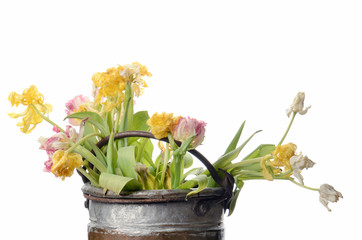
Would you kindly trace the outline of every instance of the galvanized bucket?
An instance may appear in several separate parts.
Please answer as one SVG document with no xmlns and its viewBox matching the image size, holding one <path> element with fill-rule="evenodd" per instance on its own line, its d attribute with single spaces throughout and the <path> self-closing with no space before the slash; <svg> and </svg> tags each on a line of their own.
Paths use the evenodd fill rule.
<svg viewBox="0 0 362 240">
<path fill-rule="evenodd" d="M 192 190 L 153 190 L 139 191 L 127 194 L 125 193 L 118 195 L 110 191 L 105 195 L 102 189 L 91 186 L 87 179 L 83 177 L 85 184 L 82 189 L 86 199 L 86 206 L 89 210 L 90 222 L 88 225 L 88 240 L 151 240 L 155 239 L 166 240 L 215 240 L 224 239 L 224 231 L 223 218 L 224 212 L 229 206 L 233 194 L 234 178 L 228 173 L 221 169 L 217 169 L 224 175 L 224 179 L 220 177 L 217 171 L 211 163 L 200 153 L 194 149 L 189 151 L 205 165 L 211 176 L 214 180 L 221 188 L 208 188 L 193 196 L 186 200 L 186 195 Z M 136 137 L 155 138 L 150 132 L 136 131 L 115 133 L 114 139 L 118 139 L 126 137 Z M 109 135 L 96 144 L 100 148 L 107 144 L 109 140 Z M 169 141 L 165 138 L 160 141 Z"/>
<path fill-rule="evenodd" d="M 94 187 L 87 183 L 81 188 L 86 199 L 86 206 L 89 210 L 90 222 L 88 225 L 88 240 L 151 240 L 155 239 L 170 240 L 215 240 L 224 239 L 224 226 L 223 222 L 224 208 L 224 189 L 220 188 L 209 188 L 187 199 L 186 195 L 190 190 L 154 190 L 138 191 L 133 193 L 117 195 L 110 191 L 104 194 L 102 189 Z"/>
</svg>

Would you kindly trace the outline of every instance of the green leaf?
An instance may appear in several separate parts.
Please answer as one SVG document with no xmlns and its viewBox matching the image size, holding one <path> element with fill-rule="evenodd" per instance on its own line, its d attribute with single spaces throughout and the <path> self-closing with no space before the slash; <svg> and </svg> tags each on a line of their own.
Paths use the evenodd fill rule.
<svg viewBox="0 0 362 240">
<path fill-rule="evenodd" d="M 152 156 L 154 147 L 150 139 L 144 138 L 139 141 L 131 143 L 136 146 L 136 153 L 137 151 L 136 160 L 138 162 L 140 162 L 148 166 L 153 166 L 151 167 L 156 168 L 156 166 L 153 161 Z"/>
<path fill-rule="evenodd" d="M 133 98 L 134 94 L 130 84 L 128 81 L 127 84 L 125 91 L 125 97 L 126 101 L 124 103 L 125 108 L 123 108 L 127 110 L 125 112 L 127 119 L 127 121 L 125 127 L 125 131 L 128 131 L 132 129 L 134 113 L 134 107 L 133 109 L 134 103 Z"/>
<path fill-rule="evenodd" d="M 248 164 L 237 167 L 235 167 L 231 169 L 230 168 L 230 173 L 234 176 L 240 172 L 240 171 L 244 171 L 246 170 L 250 171 L 261 172 L 261 169 L 262 171 L 260 164 L 260 160 L 259 162 L 253 163 Z"/>
<path fill-rule="evenodd" d="M 215 187 L 220 187 L 210 175 L 208 178 L 208 187 L 212 188 Z"/>
<path fill-rule="evenodd" d="M 244 121 L 235 135 L 225 152 L 224 155 L 236 149 L 237 145 L 239 140 L 245 124 L 245 121 Z"/>
<path fill-rule="evenodd" d="M 121 176 L 123 176 L 123 174 L 120 168 L 115 168 L 115 174 Z"/>
<path fill-rule="evenodd" d="M 242 160 L 246 160 L 255 158 L 262 157 L 266 155 L 270 154 L 275 150 L 276 146 L 273 144 L 261 144 L 253 151 Z"/>
<path fill-rule="evenodd" d="M 244 184 L 245 183 L 241 180 L 236 179 L 236 186 L 237 186 L 235 190 L 234 191 L 234 195 L 232 199 L 229 207 L 229 211 L 228 216 L 232 215 L 233 212 L 235 208 L 236 204 L 237 201 L 241 190 Z"/>
<path fill-rule="evenodd" d="M 87 139 L 87 141 L 85 141 L 82 145 L 88 149 L 88 150 L 92 150 L 92 146 L 94 142 L 95 145 L 98 141 L 96 137 L 92 137 L 92 138 Z M 87 122 L 85 122 L 84 129 L 84 136 L 86 136 L 95 132 L 94 126 L 91 124 Z"/>
<path fill-rule="evenodd" d="M 133 178 L 125 177 L 109 173 L 102 172 L 100 175 L 99 182 L 100 186 L 107 189 L 112 191 L 117 194 L 118 194 L 123 190 L 133 191 L 142 189 L 142 184 L 140 184 L 137 180 Z"/>
<path fill-rule="evenodd" d="M 151 166 L 156 167 L 154 163 L 153 162 L 152 156 L 153 156 L 154 145 L 152 143 L 150 139 L 146 139 L 146 143 L 144 148 L 142 156 L 144 157 L 144 158 Z"/>
<path fill-rule="evenodd" d="M 179 186 L 178 189 L 189 189 L 198 186 L 197 189 L 194 190 L 188 193 L 186 197 L 189 197 L 198 193 L 206 188 L 208 184 L 208 177 L 205 175 L 199 175 L 192 179 Z"/>
<path fill-rule="evenodd" d="M 98 160 L 99 159 L 105 166 L 107 165 L 107 161 L 106 157 L 102 151 L 100 150 L 96 144 L 97 143 L 91 142 L 90 143 L 91 147 L 95 154 Z"/>
<path fill-rule="evenodd" d="M 260 130 L 252 134 L 242 145 L 228 153 L 220 157 L 213 165 L 216 169 L 221 168 L 223 169 L 224 168 L 229 164 L 236 158 L 237 158 L 241 151 L 245 146 L 252 138 L 256 133 L 260 132 Z M 209 175 L 209 171 L 206 171 L 202 173 L 205 174 Z"/>
<path fill-rule="evenodd" d="M 83 120 L 87 118 L 89 119 L 86 121 L 94 125 L 100 131 L 103 136 L 104 137 L 110 135 L 110 131 L 108 130 L 107 125 L 103 118 L 98 114 L 94 112 L 78 112 L 67 116 L 65 119 L 72 118 Z"/>
<path fill-rule="evenodd" d="M 113 163 L 114 155 L 113 156 L 114 148 L 114 133 L 112 130 L 111 136 L 110 134 L 109 141 L 107 147 L 107 154 L 106 158 L 107 164 L 107 172 L 110 173 L 114 173 Z"/>
<path fill-rule="evenodd" d="M 72 151 L 79 154 L 91 163 L 101 172 L 106 172 L 107 170 L 106 166 L 104 165 L 102 161 L 101 161 L 95 156 L 87 149 L 84 147 L 80 145 L 79 145 Z"/>
<path fill-rule="evenodd" d="M 194 168 L 185 173 L 182 178 L 181 182 L 182 182 L 190 175 L 200 175 L 202 173 L 203 169 L 202 167 L 198 168 Z"/>
<path fill-rule="evenodd" d="M 192 137 L 188 137 L 185 141 L 182 142 L 180 147 L 173 148 L 174 152 L 173 154 L 175 155 L 184 156 L 187 152 L 187 151 L 189 148 L 192 142 L 195 137 L 196 136 L 190 136 Z"/>
<path fill-rule="evenodd" d="M 121 132 L 125 131 L 130 130 L 132 129 L 133 119 L 133 114 L 134 116 L 133 109 L 133 95 L 132 90 L 128 81 L 127 84 L 125 92 L 125 99 L 123 103 L 124 111 L 121 122 L 119 131 Z"/>
<path fill-rule="evenodd" d="M 87 169 L 89 173 L 93 178 L 95 181 L 99 182 L 99 174 L 92 169 L 93 168 L 87 167 Z"/>
<path fill-rule="evenodd" d="M 146 111 L 142 111 L 135 113 L 133 116 L 132 129 L 130 130 L 135 131 L 149 131 L 150 127 L 146 123 L 149 118 L 148 112 Z M 133 143 L 139 139 L 141 138 L 139 137 L 131 137 L 127 139 L 129 144 Z"/>
<path fill-rule="evenodd" d="M 135 113 L 133 117 L 132 130 L 137 131 L 146 131 L 150 128 L 149 127 L 146 122 L 150 118 L 147 111 L 141 111 L 136 113 Z"/>
<path fill-rule="evenodd" d="M 135 170 L 136 163 L 135 156 L 135 146 L 130 146 L 126 147 L 122 147 L 118 149 L 118 156 L 117 163 L 116 167 L 120 168 L 123 174 L 123 176 L 132 178 L 137 179 L 137 174 Z"/>
<path fill-rule="evenodd" d="M 110 132 L 114 129 L 113 122 L 113 120 L 112 120 L 114 116 L 113 116 L 112 112 L 107 112 L 105 115 L 105 120 L 104 122 L 106 123 L 106 127 L 109 131 Z"/>
</svg>

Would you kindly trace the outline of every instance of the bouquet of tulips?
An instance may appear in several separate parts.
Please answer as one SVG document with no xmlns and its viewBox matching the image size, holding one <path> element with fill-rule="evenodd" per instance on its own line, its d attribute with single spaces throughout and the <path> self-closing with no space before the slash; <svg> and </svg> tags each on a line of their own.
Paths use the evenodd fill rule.
<svg viewBox="0 0 362 240">
<path fill-rule="evenodd" d="M 63 180 L 73 175 L 75 168 L 83 179 L 98 187 L 115 192 L 160 189 L 192 189 L 186 197 L 190 197 L 208 187 L 224 187 L 229 215 L 233 212 L 239 194 L 246 180 L 265 179 L 271 181 L 278 179 L 288 180 L 301 187 L 318 192 L 320 201 L 329 211 L 328 203 L 337 201 L 343 196 L 330 185 L 324 184 L 317 188 L 312 188 L 304 185 L 302 171 L 312 167 L 315 163 L 306 156 L 296 153 L 297 147 L 294 143 L 282 144 L 297 114 L 304 115 L 311 106 L 304 108 L 305 93 L 299 92 L 287 112 L 287 116 L 292 118 L 284 135 L 278 144 L 262 144 L 243 158 L 236 160 L 244 147 L 258 131 L 239 144 L 245 122 L 241 125 L 222 156 L 211 165 L 196 149 L 204 140 L 206 122 L 192 118 L 175 116 L 171 113 L 154 113 L 150 118 L 147 111 L 134 112 L 134 98 L 140 96 L 147 85 L 144 78 L 152 76 L 146 67 L 136 62 L 135 63 L 111 68 L 104 72 L 99 72 L 93 75 L 93 99 L 80 95 L 65 103 L 69 124 L 63 128 L 48 118 L 53 106 L 44 102 L 44 97 L 33 84 L 21 94 L 12 91 L 8 98 L 13 106 L 23 105 L 27 107 L 21 114 L 9 113 L 10 117 L 23 119 L 17 124 L 22 132 L 29 133 L 43 120 L 50 123 L 54 132 L 52 136 L 39 138 L 40 148 L 46 152 L 48 158 L 45 162 L 44 171 L 52 173 Z M 192 168 L 193 158 L 191 154 L 199 158 L 208 169 Z M 155 144 L 159 154 L 154 154 Z"/>
</svg>

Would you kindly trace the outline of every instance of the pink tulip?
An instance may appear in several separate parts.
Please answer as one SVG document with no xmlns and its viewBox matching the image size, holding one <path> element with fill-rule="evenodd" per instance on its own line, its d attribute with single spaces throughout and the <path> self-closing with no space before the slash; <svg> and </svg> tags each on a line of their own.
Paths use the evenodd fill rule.
<svg viewBox="0 0 362 240">
<path fill-rule="evenodd" d="M 85 108 L 84 107 L 84 105 L 89 101 L 88 97 L 84 97 L 83 95 L 80 95 L 76 96 L 72 99 L 68 101 L 65 105 L 67 109 L 66 110 L 66 114 L 69 115 L 80 111 L 81 107 Z M 69 123 L 74 126 L 79 126 L 80 124 L 80 120 L 76 119 L 69 119 Z"/>
<path fill-rule="evenodd" d="M 44 163 L 45 167 L 43 170 L 44 171 L 49 173 L 53 164 L 52 159 L 54 153 L 58 150 L 65 150 L 69 148 L 70 146 L 70 142 L 76 143 L 78 136 L 78 134 L 74 128 L 68 125 L 65 132 L 59 132 L 57 128 L 53 128 L 53 131 L 56 132 L 54 135 L 49 138 L 42 137 L 37 141 L 39 141 L 41 145 L 40 149 L 45 150 L 48 156 L 48 160 Z"/>
<path fill-rule="evenodd" d="M 195 148 L 202 143 L 203 140 L 205 135 L 205 129 L 206 123 L 203 121 L 188 117 L 181 117 L 178 122 L 178 123 L 173 129 L 172 134 L 175 140 L 181 141 L 182 142 L 186 140 L 186 139 L 190 137 L 195 136 L 194 140 L 191 142 L 190 146 L 191 148 Z"/>
</svg>

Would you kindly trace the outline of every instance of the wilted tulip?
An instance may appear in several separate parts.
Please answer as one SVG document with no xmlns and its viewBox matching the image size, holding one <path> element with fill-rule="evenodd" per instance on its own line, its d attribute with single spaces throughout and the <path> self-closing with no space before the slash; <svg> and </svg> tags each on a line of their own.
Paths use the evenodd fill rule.
<svg viewBox="0 0 362 240">
<path fill-rule="evenodd" d="M 304 169 L 307 169 L 313 167 L 315 163 L 306 156 L 303 156 L 301 153 L 300 155 L 296 155 L 290 158 L 290 163 L 292 167 L 293 171 L 293 175 L 298 179 L 300 183 L 304 185 L 303 178 L 300 172 Z"/>
<path fill-rule="evenodd" d="M 66 110 L 66 114 L 69 115 L 75 113 L 75 112 L 88 111 L 86 104 L 90 102 L 88 98 L 81 95 L 79 95 L 68 101 L 65 105 L 67 109 Z M 81 122 L 79 119 L 75 119 L 71 118 L 70 120 L 69 118 L 69 123 L 73 125 L 74 126 L 79 126 Z"/>
<path fill-rule="evenodd" d="M 321 185 L 319 190 L 320 196 L 320 202 L 329 210 L 327 211 L 331 211 L 332 210 L 328 207 L 328 203 L 331 202 L 336 202 L 340 199 L 338 198 L 343 198 L 342 194 L 334 189 L 334 187 L 328 184 L 325 184 Z"/>
<path fill-rule="evenodd" d="M 205 129 L 206 123 L 203 121 L 188 117 L 181 117 L 179 120 L 177 125 L 173 128 L 172 133 L 174 139 L 182 142 L 189 138 L 189 137 L 196 136 L 193 140 L 190 145 L 191 148 L 195 148 L 202 143 L 203 140 L 205 135 Z"/>
<path fill-rule="evenodd" d="M 304 106 L 305 93 L 303 92 L 298 92 L 298 93 L 294 99 L 293 103 L 292 104 L 289 109 L 286 110 L 287 116 L 290 117 L 290 115 L 292 112 L 301 114 L 302 115 L 306 114 L 309 108 L 311 108 L 311 106 L 309 106 L 304 109 L 303 110 Z"/>
</svg>

